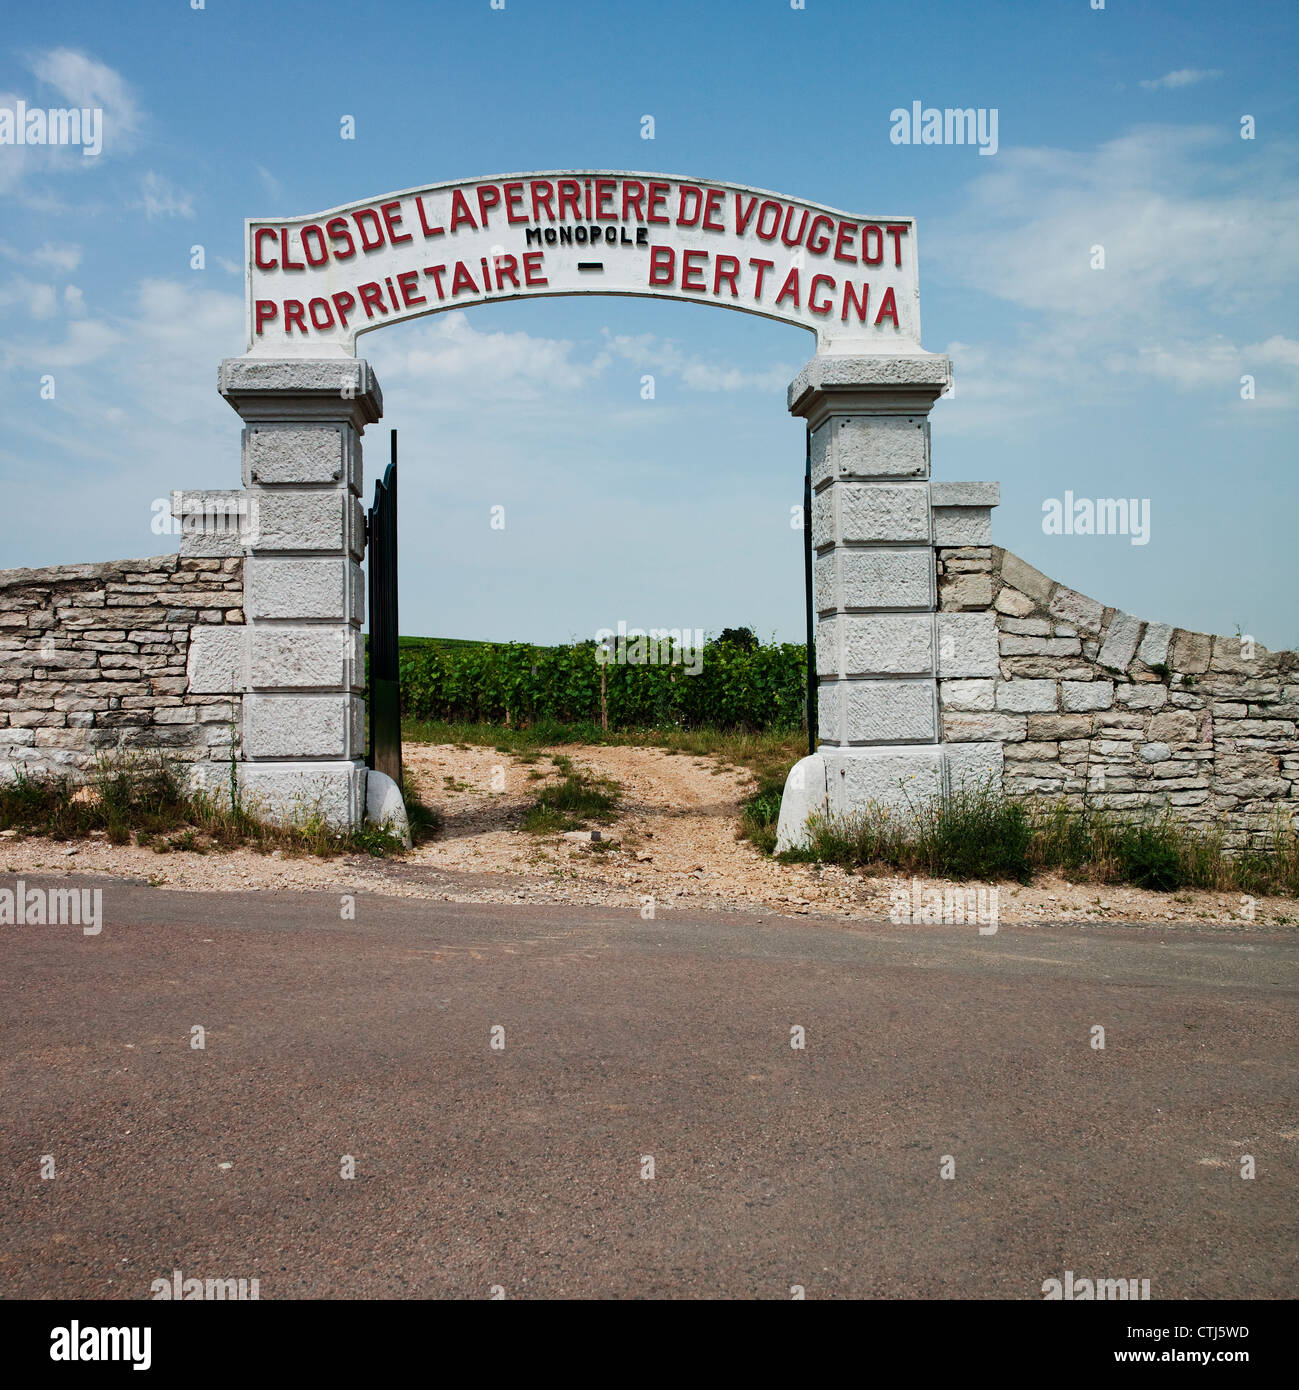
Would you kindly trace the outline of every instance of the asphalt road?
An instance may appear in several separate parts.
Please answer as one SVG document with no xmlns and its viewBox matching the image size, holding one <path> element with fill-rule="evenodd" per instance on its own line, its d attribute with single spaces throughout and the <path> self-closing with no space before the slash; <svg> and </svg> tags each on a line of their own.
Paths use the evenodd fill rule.
<svg viewBox="0 0 1299 1390">
<path fill-rule="evenodd" d="M 1190 927 L 901 928 L 715 913 L 639 915 L 615 909 L 479 905 L 360 896 L 350 921 L 326 894 L 186 894 L 106 882 L 100 935 L 69 927 L 0 926 L 0 1172 L 0 1294 L 139 1299 L 157 1277 L 258 1278 L 260 1297 L 509 1297 L 774 1297 L 973 1297 L 1037 1298 L 1050 1277 L 1149 1278 L 1153 1297 L 1292 1297 L 1295 1288 L 1299 935 Z M 1253 1155 L 1256 1177 L 1241 1178 L 1241 1155 Z"/>
</svg>

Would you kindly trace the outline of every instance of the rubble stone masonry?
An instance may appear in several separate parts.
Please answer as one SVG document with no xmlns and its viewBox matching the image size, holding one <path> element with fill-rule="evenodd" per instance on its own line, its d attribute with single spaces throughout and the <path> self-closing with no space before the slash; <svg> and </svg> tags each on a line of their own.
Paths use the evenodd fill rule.
<svg viewBox="0 0 1299 1390">
<path fill-rule="evenodd" d="M 1006 550 L 991 545 L 937 548 L 940 610 L 995 613 L 1000 668 L 993 678 L 939 680 L 942 736 L 945 743 L 997 741 L 1003 748 L 1006 792 L 1114 810 L 1129 815 L 1156 814 L 1166 808 L 1195 826 L 1221 828 L 1228 848 L 1263 841 L 1274 817 L 1299 812 L 1299 653 L 1271 652 L 1240 637 L 1212 636 L 1141 620 L 1057 583 Z"/>
<path fill-rule="evenodd" d="M 187 668 L 192 630 L 243 622 L 243 557 L 193 558 L 172 554 L 147 559 L 0 571 L 0 777 L 22 767 L 35 774 L 87 774 L 103 753 L 162 750 L 178 763 L 196 764 L 230 759 L 231 729 L 240 727 L 240 695 L 190 695 Z"/>
</svg>

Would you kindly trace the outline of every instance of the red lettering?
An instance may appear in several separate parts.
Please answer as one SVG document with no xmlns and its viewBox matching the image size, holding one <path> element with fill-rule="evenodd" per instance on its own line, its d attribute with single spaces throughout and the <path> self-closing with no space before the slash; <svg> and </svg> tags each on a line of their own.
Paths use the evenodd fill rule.
<svg viewBox="0 0 1299 1390">
<path fill-rule="evenodd" d="M 772 261 L 754 258 L 750 258 L 748 264 L 757 270 L 754 297 L 755 301 L 760 299 L 764 275 L 766 271 L 772 269 L 774 264 Z"/>
<path fill-rule="evenodd" d="M 756 231 L 759 239 L 770 240 L 774 239 L 780 226 L 781 214 L 781 208 L 779 204 L 770 200 L 763 202 L 759 210 Z M 763 221 L 769 209 L 774 215 L 774 219 L 770 225 L 770 230 L 763 231 Z"/>
<path fill-rule="evenodd" d="M 499 255 L 495 256 L 496 286 L 498 290 L 502 289 L 504 278 L 508 277 L 513 287 L 519 288 L 519 281 L 517 271 L 517 259 L 512 255 Z"/>
<path fill-rule="evenodd" d="M 346 329 L 347 323 L 347 315 L 355 306 L 355 298 L 348 292 L 338 292 L 331 297 L 341 326 Z"/>
<path fill-rule="evenodd" d="M 301 301 L 295 300 L 284 300 L 284 324 L 286 335 L 296 326 L 305 336 L 308 332 L 305 320 L 305 307 Z"/>
<path fill-rule="evenodd" d="M 513 225 L 520 223 L 524 223 L 528 220 L 526 212 L 522 211 L 523 195 L 523 182 L 512 182 L 503 185 L 503 191 L 506 205 L 507 223 Z"/>
<path fill-rule="evenodd" d="M 647 223 L 667 224 L 670 220 L 669 215 L 655 216 L 655 209 L 665 204 L 670 190 L 670 185 L 666 183 L 651 182 L 648 186 L 648 210 L 646 218 Z"/>
<path fill-rule="evenodd" d="M 677 226 L 694 226 L 698 223 L 703 194 L 699 187 L 687 184 L 680 187 L 679 203 L 677 219 Z M 692 194 L 694 198 L 692 215 L 687 219 L 686 212 L 687 196 Z"/>
<path fill-rule="evenodd" d="M 262 334 L 264 325 L 278 317 L 278 306 L 275 301 L 257 300 L 254 307 L 255 333 L 258 337 Z"/>
<path fill-rule="evenodd" d="M 389 244 L 394 245 L 413 240 L 413 235 L 408 233 L 398 233 L 396 229 L 402 225 L 401 205 L 399 201 L 394 200 L 380 206 L 380 211 L 383 217 L 388 236 Z"/>
<path fill-rule="evenodd" d="M 262 258 L 262 238 L 269 236 L 273 242 L 276 238 L 276 231 L 272 228 L 259 228 L 254 233 L 254 259 L 257 269 L 266 270 L 277 268 L 279 263 L 275 260 L 265 261 Z"/>
<path fill-rule="evenodd" d="M 353 214 L 353 219 L 360 234 L 362 249 L 367 252 L 383 247 L 384 239 L 379 217 L 376 211 L 370 208 L 365 208 Z M 367 228 L 364 219 L 368 217 L 372 222 L 372 234 L 375 238 L 372 243 L 367 237 Z"/>
<path fill-rule="evenodd" d="M 472 228 L 477 229 L 477 224 L 461 190 L 455 189 L 452 196 L 452 213 L 450 223 L 450 230 L 453 234 L 462 222 L 467 222 Z"/>
<path fill-rule="evenodd" d="M 664 246 L 653 246 L 651 250 L 649 276 L 649 285 L 673 285 L 674 279 L 675 253 L 672 248 Z"/>
<path fill-rule="evenodd" d="M 369 282 L 358 287 L 362 305 L 365 310 L 367 318 L 372 318 L 376 309 L 383 315 L 387 314 L 388 310 L 382 299 L 382 289 L 378 282 Z"/>
<path fill-rule="evenodd" d="M 314 298 L 309 301 L 308 308 L 309 314 L 313 327 L 320 330 L 333 326 L 334 318 L 332 309 L 328 300 L 324 298 Z M 324 322 L 319 321 L 317 314 L 317 305 L 321 306 L 325 315 Z"/>
<path fill-rule="evenodd" d="M 718 256 L 715 263 L 714 272 L 713 295 L 718 296 L 720 284 L 724 280 L 729 284 L 731 297 L 738 297 L 739 292 L 736 281 L 740 268 L 740 261 L 734 256 L 723 254 Z"/>
<path fill-rule="evenodd" d="M 426 297 L 413 293 L 413 288 L 418 280 L 418 272 L 412 270 L 397 275 L 396 281 L 401 293 L 403 305 L 409 307 L 427 302 Z"/>
<path fill-rule="evenodd" d="M 850 303 L 856 312 L 861 322 L 866 322 L 869 293 L 869 283 L 863 283 L 861 298 L 859 303 L 851 281 L 845 281 L 841 320 L 847 323 Z"/>
<path fill-rule="evenodd" d="M 310 224 L 301 229 L 301 245 L 308 264 L 314 267 L 325 264 L 329 258 L 323 230 L 318 224 Z M 313 233 L 318 252 L 318 258 L 313 257 L 308 235 Z"/>
<path fill-rule="evenodd" d="M 557 184 L 557 202 L 560 221 L 565 220 L 565 213 L 567 208 L 571 213 L 573 220 L 580 221 L 582 216 L 579 205 L 581 194 L 581 185 L 577 180 L 569 179 L 560 179 Z"/>
<path fill-rule="evenodd" d="M 808 307 L 812 312 L 822 315 L 830 314 L 833 306 L 832 298 L 828 297 L 825 301 L 823 306 L 816 303 L 818 284 L 825 283 L 832 293 L 835 282 L 833 277 L 825 274 L 818 274 L 813 277 L 809 290 Z"/>
<path fill-rule="evenodd" d="M 784 219 L 784 227 L 782 233 L 782 242 L 788 246 L 796 246 L 802 242 L 807 225 L 809 213 L 805 208 L 802 212 L 802 219 L 797 233 L 791 239 L 790 232 L 791 219 L 795 209 L 791 206 L 786 211 Z"/>
<path fill-rule="evenodd" d="M 878 225 L 867 225 L 862 230 L 862 262 L 868 265 L 879 265 L 883 259 L 883 233 Z"/>
<path fill-rule="evenodd" d="M 799 273 L 796 267 L 790 270 L 774 303 L 779 306 L 783 299 L 787 297 L 792 297 L 796 308 L 801 306 L 799 294 Z"/>
<path fill-rule="evenodd" d="M 682 266 L 681 289 L 691 291 L 705 291 L 707 287 L 703 277 L 703 268 L 707 263 L 708 255 L 707 251 L 687 250 L 682 252 Z M 699 276 L 697 283 L 690 277 L 695 274 Z M 698 265 L 692 263 L 692 258 L 698 258 Z"/>
<path fill-rule="evenodd" d="M 485 229 L 488 225 L 488 209 L 499 205 L 501 200 L 499 191 L 495 185 L 488 184 L 479 187 L 477 194 L 481 227 Z"/>
<path fill-rule="evenodd" d="M 748 209 L 744 209 L 741 194 L 736 193 L 735 197 L 736 209 L 736 230 L 739 235 L 743 235 L 746 227 L 752 217 L 758 201 L 756 194 L 750 198 Z"/>
<path fill-rule="evenodd" d="M 543 257 L 543 253 L 539 251 L 526 252 L 522 258 L 524 269 L 524 279 L 526 285 L 548 285 L 548 278 L 540 273 Z"/>
<path fill-rule="evenodd" d="M 834 250 L 834 259 L 850 263 L 855 262 L 856 254 L 843 255 L 844 251 L 852 251 L 857 229 L 855 224 L 847 222 L 839 222 L 837 231 Z"/>
<path fill-rule="evenodd" d="M 719 205 L 724 197 L 722 190 L 711 189 L 706 193 L 703 219 L 701 224 L 702 228 L 721 231 L 725 230 L 724 224 L 719 220 L 715 220 L 714 216 L 719 210 Z"/>
<path fill-rule="evenodd" d="M 451 290 L 452 297 L 465 289 L 477 292 L 478 287 L 471 274 L 463 262 L 457 261 L 453 275 Z"/>
<path fill-rule="evenodd" d="M 343 217 L 332 219 L 326 223 L 326 231 L 335 245 L 334 256 L 335 260 L 343 260 L 350 259 L 355 253 L 355 245 L 346 221 Z M 341 238 L 346 244 L 346 250 L 339 250 L 339 242 Z"/>
<path fill-rule="evenodd" d="M 900 268 L 902 264 L 901 249 L 901 236 L 909 233 L 909 227 L 905 224 L 888 224 L 885 229 L 894 242 L 895 254 L 895 266 Z"/>
<path fill-rule="evenodd" d="M 288 270 L 306 269 L 305 262 L 293 262 L 289 259 L 288 242 L 288 228 L 283 228 L 280 235 L 281 239 L 281 268 Z"/>
<path fill-rule="evenodd" d="M 815 254 L 823 254 L 829 247 L 830 243 L 829 232 L 834 226 L 834 220 L 822 213 L 813 218 L 806 242 L 807 249 Z M 818 233 L 818 225 L 824 223 L 827 230 L 823 233 Z"/>
<path fill-rule="evenodd" d="M 597 178 L 594 183 L 595 209 L 595 215 L 596 219 L 616 220 L 617 215 L 612 205 L 618 181 L 611 179 L 603 179 Z M 604 207 L 607 199 L 609 208 Z"/>
<path fill-rule="evenodd" d="M 879 311 L 874 322 L 874 326 L 879 326 L 886 315 L 891 318 L 894 327 L 899 329 L 899 323 L 895 298 L 895 293 L 893 287 L 889 286 L 884 293 Z"/>
<path fill-rule="evenodd" d="M 629 208 L 633 210 L 638 221 L 645 221 L 643 203 L 645 195 L 645 186 L 638 180 L 625 180 L 622 187 L 622 220 L 628 220 L 629 214 Z"/>
<path fill-rule="evenodd" d="M 442 285 L 442 273 L 447 269 L 445 264 L 423 267 L 423 274 L 433 279 L 438 299 L 441 300 L 445 297 Z"/>
<path fill-rule="evenodd" d="M 540 221 L 540 209 L 544 207 L 547 219 L 553 222 L 555 218 L 552 208 L 553 186 L 549 181 L 540 180 L 531 182 L 530 189 L 533 211 L 533 221 Z"/>
<path fill-rule="evenodd" d="M 422 231 L 426 239 L 436 235 L 443 235 L 445 229 L 441 226 L 431 226 L 428 220 L 422 198 L 418 195 L 415 200 Z"/>
</svg>

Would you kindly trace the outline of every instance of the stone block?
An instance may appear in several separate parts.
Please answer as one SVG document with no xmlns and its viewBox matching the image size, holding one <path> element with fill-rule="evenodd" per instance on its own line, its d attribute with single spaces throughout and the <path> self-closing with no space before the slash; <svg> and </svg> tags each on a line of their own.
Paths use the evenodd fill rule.
<svg viewBox="0 0 1299 1390">
<path fill-rule="evenodd" d="M 1175 630 L 1172 645 L 1172 655 L 1171 666 L 1174 671 L 1191 674 L 1201 674 L 1208 670 L 1212 647 L 1212 639 L 1209 635 L 1179 630 Z"/>
<path fill-rule="evenodd" d="M 988 613 L 939 613 L 936 618 L 938 641 L 938 674 L 945 678 L 997 676 L 999 672 L 997 631 L 995 614 Z"/>
<path fill-rule="evenodd" d="M 1063 622 L 1089 633 L 1099 633 L 1103 620 L 1104 606 L 1092 599 L 1069 588 L 1061 587 L 1053 595 L 1049 607 L 1051 615 Z"/>
<path fill-rule="evenodd" d="M 1000 636 L 999 645 L 1000 654 L 1004 656 L 1033 656 L 1059 658 L 1081 655 L 1081 644 L 1078 638 L 1069 638 L 1021 636 L 1007 633 Z"/>
<path fill-rule="evenodd" d="M 935 712 L 935 690 L 933 681 L 869 680 L 844 682 L 839 692 L 843 709 L 844 737 L 851 743 L 901 743 L 934 740 L 937 736 Z"/>
<path fill-rule="evenodd" d="M 987 545 L 991 543 L 991 517 L 989 508 L 964 506 L 954 507 L 933 506 L 932 511 L 934 544 L 942 546 L 972 546 Z"/>
<path fill-rule="evenodd" d="M 1114 682 L 1109 680 L 1096 681 L 1063 681 L 1061 685 L 1062 707 L 1067 712 L 1099 711 L 1111 709 L 1114 702 Z"/>
<path fill-rule="evenodd" d="M 897 542 L 928 542 L 930 538 L 930 522 L 927 484 L 844 483 L 835 485 L 831 490 L 836 496 L 837 524 L 837 540 L 842 543 Z"/>
<path fill-rule="evenodd" d="M 972 790 L 986 786 L 999 790 L 1002 781 L 1004 762 L 1003 745 L 999 742 L 966 742 L 943 744 L 944 761 L 948 787 L 951 791 Z"/>
<path fill-rule="evenodd" d="M 1115 614 L 1098 653 L 1097 662 L 1102 666 L 1120 672 L 1125 671 L 1135 655 L 1143 627 L 1142 621 L 1126 613 L 1120 612 Z"/>
<path fill-rule="evenodd" d="M 343 491 L 326 492 L 268 491 L 252 493 L 248 545 L 258 553 L 281 551 L 342 551 L 345 545 L 344 529 L 345 505 L 352 499 Z"/>
<path fill-rule="evenodd" d="M 895 674 L 900 675 L 933 674 L 933 637 L 932 618 L 928 615 L 843 615 L 836 621 L 841 642 L 840 674 L 851 675 Z"/>
<path fill-rule="evenodd" d="M 998 682 L 996 689 L 996 708 L 1001 711 L 1013 713 L 1029 713 L 1054 712 L 1057 704 L 1057 683 L 1051 680 L 1022 680 L 1007 682 Z"/>
<path fill-rule="evenodd" d="M 366 771 L 363 763 L 356 761 L 328 762 L 240 763 L 237 775 L 248 803 L 264 816 L 281 821 L 304 821 L 317 814 L 323 815 L 331 824 L 344 828 L 358 827 L 364 818 Z M 196 777 L 212 791 L 223 790 L 229 771 L 218 763 L 209 763 L 196 769 Z"/>
<path fill-rule="evenodd" d="M 193 694 L 222 694 L 243 690 L 248 684 L 247 628 L 243 626 L 197 628 L 193 631 L 190 642 L 187 665 L 188 687 Z"/>
<path fill-rule="evenodd" d="M 940 600 L 943 608 L 949 610 L 981 610 L 989 608 L 992 602 L 992 590 L 991 575 L 984 573 L 958 573 L 945 578 L 940 586 Z"/>
<path fill-rule="evenodd" d="M 1046 604 L 1054 587 L 1054 581 L 1008 551 L 1002 551 L 1001 575 L 1003 583 L 1029 596 L 1040 605 Z"/>
<path fill-rule="evenodd" d="M 994 606 L 997 612 L 1016 618 L 1025 618 L 1033 614 L 1037 606 L 1032 598 L 1017 590 L 1003 585 L 996 598 Z"/>
<path fill-rule="evenodd" d="M 818 610 L 864 608 L 930 608 L 932 604 L 934 576 L 932 551 L 927 548 L 905 549 L 863 549 L 840 548 L 817 557 L 815 583 Z"/>
<path fill-rule="evenodd" d="M 326 618 L 338 620 L 345 619 L 349 611 L 346 605 L 347 562 L 340 558 L 269 558 L 251 557 L 246 562 L 245 614 L 250 620 L 279 618 L 286 619 Z"/>
<path fill-rule="evenodd" d="M 976 712 L 986 712 L 994 710 L 994 681 L 990 679 L 970 679 L 966 680 L 944 680 L 939 682 L 940 698 L 943 709 Z"/>
<path fill-rule="evenodd" d="M 955 743 L 996 741 L 1001 743 L 1023 741 L 1026 736 L 1026 716 L 1003 713 L 966 713 L 951 711 L 943 711 L 943 736 L 945 744 Z"/>
<path fill-rule="evenodd" d="M 243 701 L 244 725 L 244 754 L 250 760 L 277 758 L 300 758 L 342 759 L 360 755 L 361 750 L 354 743 L 353 708 L 359 697 L 348 695 L 284 695 L 258 694 L 246 696 Z"/>
<path fill-rule="evenodd" d="M 1130 709 L 1139 710 L 1159 710 L 1167 704 L 1169 691 L 1163 684 L 1141 683 L 1120 686 L 1117 692 L 1118 703 Z"/>
<path fill-rule="evenodd" d="M 243 474 L 245 485 L 305 484 L 342 482 L 344 474 L 344 426 L 335 423 L 306 426 L 264 424 L 250 425 L 244 431 Z"/>
<path fill-rule="evenodd" d="M 855 415 L 830 417 L 812 433 L 812 471 L 814 486 L 827 478 L 927 478 L 929 473 L 928 422 L 924 415 Z"/>
<path fill-rule="evenodd" d="M 1161 623 L 1149 623 L 1138 650 L 1139 659 L 1148 666 L 1163 665 L 1167 664 L 1169 651 L 1174 630 L 1170 625 Z"/>
<path fill-rule="evenodd" d="M 340 626 L 296 628 L 273 625 L 248 628 L 250 656 L 249 665 L 250 684 L 254 689 L 295 688 L 319 688 L 342 690 L 348 685 L 349 661 L 353 654 L 353 628 Z"/>
</svg>

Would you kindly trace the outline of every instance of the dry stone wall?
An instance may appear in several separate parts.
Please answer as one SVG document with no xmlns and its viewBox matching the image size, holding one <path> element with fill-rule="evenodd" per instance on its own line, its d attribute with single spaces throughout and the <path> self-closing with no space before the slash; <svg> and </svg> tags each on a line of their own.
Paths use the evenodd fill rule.
<svg viewBox="0 0 1299 1390">
<path fill-rule="evenodd" d="M 162 750 L 179 763 L 201 764 L 230 758 L 231 727 L 238 727 L 241 697 L 190 694 L 187 671 L 192 631 L 243 623 L 243 557 L 193 558 L 175 554 L 139 560 L 0 571 L 0 778 L 22 767 L 35 774 L 87 774 L 102 753 Z"/>
<path fill-rule="evenodd" d="M 1140 619 L 1059 584 L 1007 551 L 995 546 L 951 546 L 937 548 L 939 603 L 942 611 L 995 614 L 1000 668 L 992 678 L 939 680 L 942 738 L 946 744 L 998 742 L 1004 753 L 1003 785 L 1008 792 L 1112 809 L 1127 814 L 1156 814 L 1165 808 L 1197 826 L 1222 828 L 1229 848 L 1264 842 L 1274 816 L 1299 812 L 1299 654 L 1269 651 L 1239 637 L 1210 636 Z"/>
</svg>

